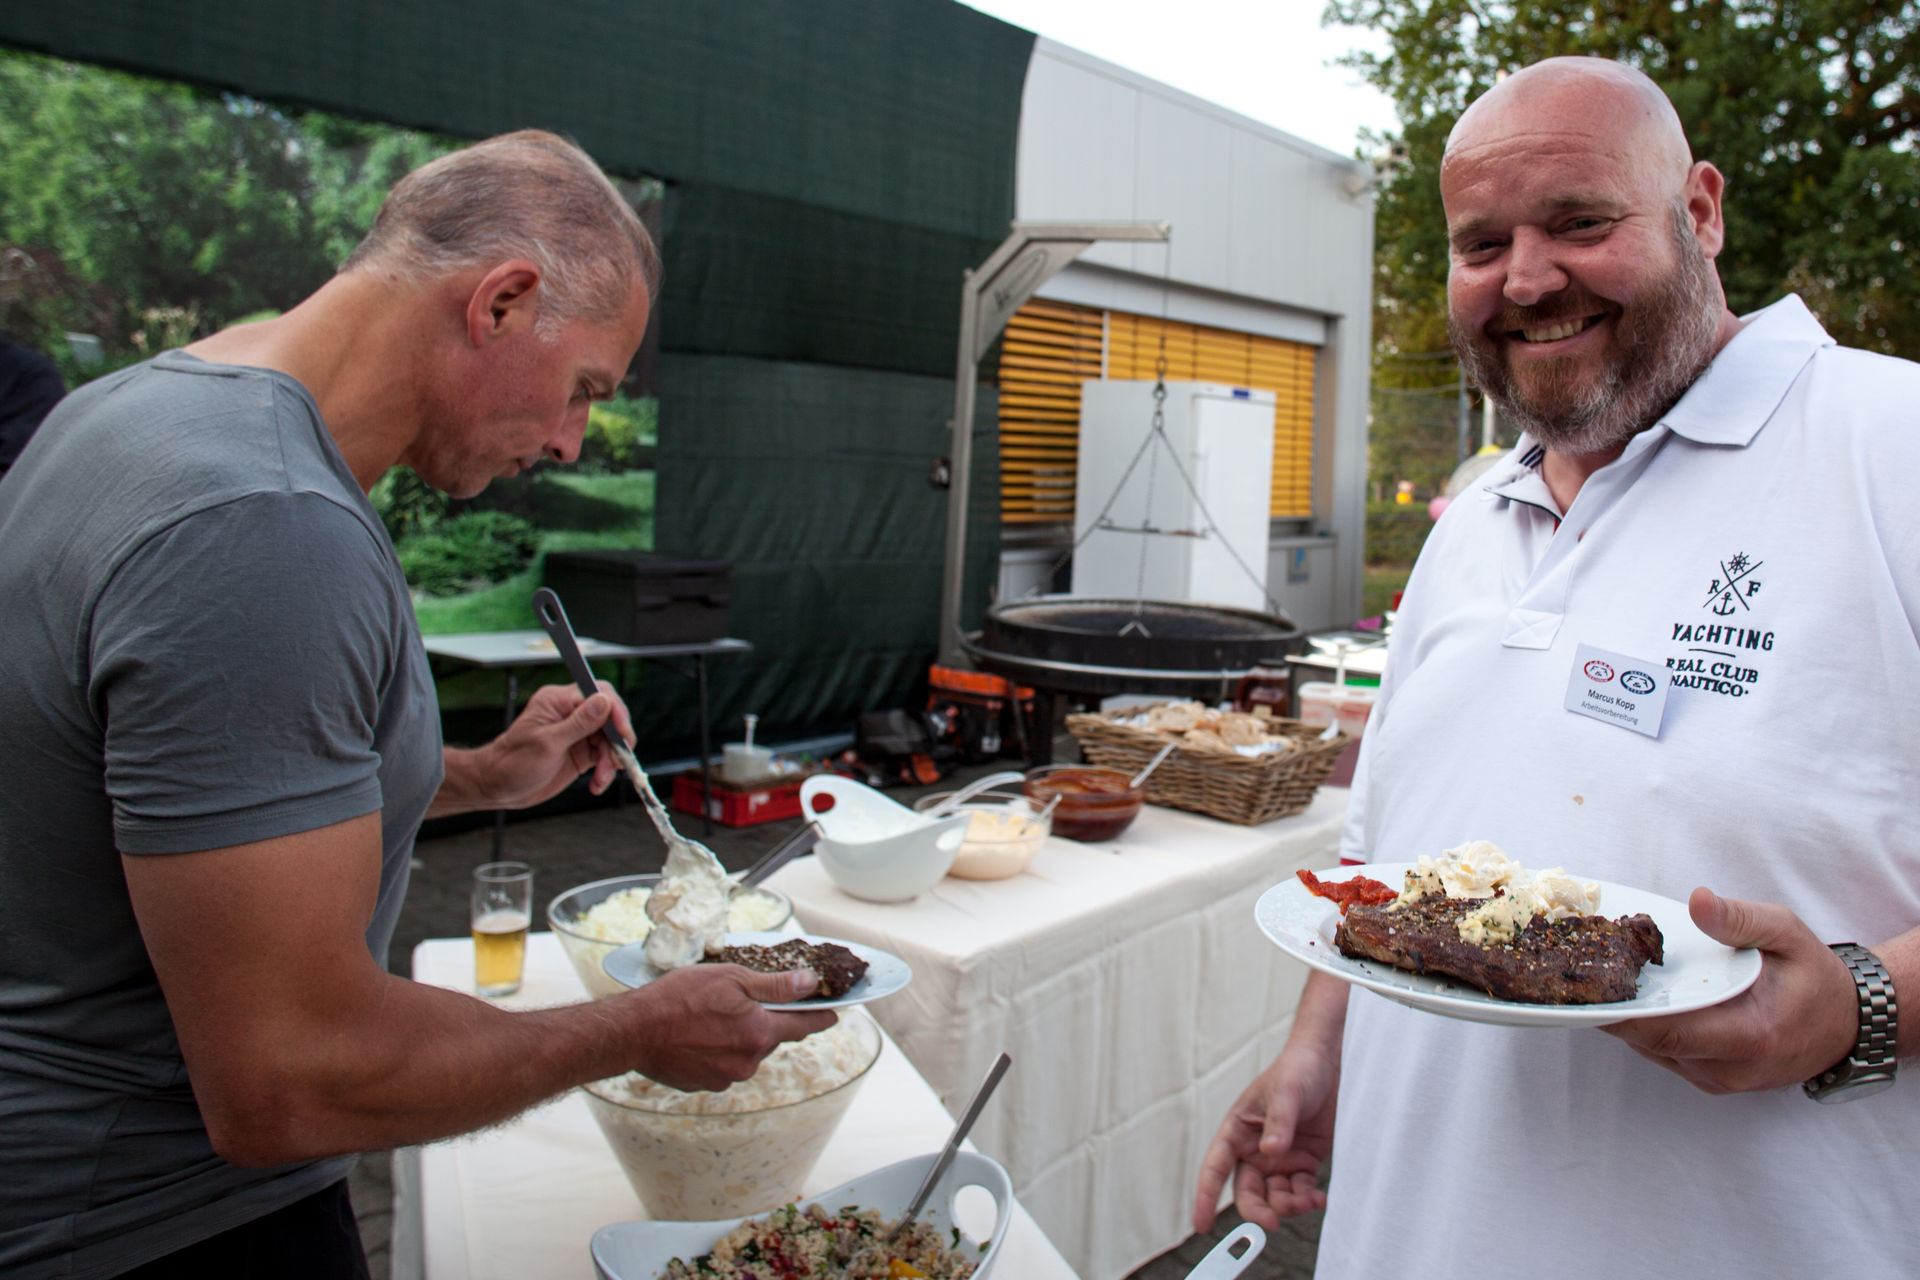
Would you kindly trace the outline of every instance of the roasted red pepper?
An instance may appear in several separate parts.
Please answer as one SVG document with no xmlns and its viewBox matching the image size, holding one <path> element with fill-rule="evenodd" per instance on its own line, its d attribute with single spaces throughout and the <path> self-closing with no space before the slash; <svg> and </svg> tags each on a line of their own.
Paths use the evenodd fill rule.
<svg viewBox="0 0 1920 1280">
<path fill-rule="evenodd" d="M 1343 916 L 1351 905 L 1379 905 L 1395 900 L 1399 895 L 1398 891 L 1377 880 L 1357 875 L 1342 881 L 1324 882 L 1307 869 L 1299 869 L 1296 874 L 1311 893 L 1337 903 Z"/>
</svg>

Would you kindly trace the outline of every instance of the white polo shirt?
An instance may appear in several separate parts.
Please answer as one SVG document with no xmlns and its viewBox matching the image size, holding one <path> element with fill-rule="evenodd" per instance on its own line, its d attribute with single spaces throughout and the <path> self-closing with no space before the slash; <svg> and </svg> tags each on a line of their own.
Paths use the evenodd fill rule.
<svg viewBox="0 0 1920 1280">
<path fill-rule="evenodd" d="M 1441 517 L 1409 582 L 1382 691 L 1364 745 L 1343 854 L 1361 860 L 1404 861 L 1473 839 L 1491 839 L 1530 869 L 1550 866 L 1683 899 L 1695 888 L 1791 906 L 1823 940 L 1877 943 L 1920 923 L 1920 365 L 1836 347 L 1795 296 L 1754 315 L 1671 413 L 1586 482 L 1562 519 L 1538 472 L 1539 450 L 1529 439 Z M 1332 1179 L 1317 1275 L 1338 1280 L 1534 1277 L 1911 1277 L 1920 1269 L 1920 1079 L 1846 1105 L 1817 1106 L 1795 1088 L 1712 1098 L 1598 1031 L 1486 1027 L 1409 1010 L 1356 988 L 1350 1002 Z M 1584 643 L 1658 665 L 1674 680 L 1657 739 L 1563 709 L 1576 647 Z"/>
</svg>

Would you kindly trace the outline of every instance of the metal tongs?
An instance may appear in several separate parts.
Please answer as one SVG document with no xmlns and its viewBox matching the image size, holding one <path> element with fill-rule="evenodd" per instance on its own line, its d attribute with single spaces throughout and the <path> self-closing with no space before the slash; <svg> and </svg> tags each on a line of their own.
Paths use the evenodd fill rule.
<svg viewBox="0 0 1920 1280">
<path fill-rule="evenodd" d="M 750 888 L 762 882 L 792 859 L 809 851 L 818 841 L 823 834 L 818 822 L 808 821 L 802 829 L 771 850 L 739 877 L 734 889 Z"/>
</svg>

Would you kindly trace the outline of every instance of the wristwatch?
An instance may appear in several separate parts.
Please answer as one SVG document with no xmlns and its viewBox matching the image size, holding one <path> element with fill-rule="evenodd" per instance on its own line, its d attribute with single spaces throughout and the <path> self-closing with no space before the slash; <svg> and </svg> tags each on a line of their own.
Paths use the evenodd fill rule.
<svg viewBox="0 0 1920 1280">
<path fill-rule="evenodd" d="M 1857 986 L 1859 1029 L 1854 1049 L 1835 1065 L 1802 1085 L 1808 1096 L 1821 1103 L 1834 1103 L 1867 1097 L 1887 1089 L 1895 1082 L 1897 1009 L 1891 974 L 1870 951 L 1852 942 L 1829 945 L 1847 966 Z"/>
</svg>

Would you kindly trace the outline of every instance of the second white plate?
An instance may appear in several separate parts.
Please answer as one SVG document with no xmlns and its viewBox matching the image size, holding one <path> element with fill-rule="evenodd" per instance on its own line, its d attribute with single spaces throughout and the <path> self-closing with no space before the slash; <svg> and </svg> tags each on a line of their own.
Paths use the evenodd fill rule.
<svg viewBox="0 0 1920 1280">
<path fill-rule="evenodd" d="M 816 997 L 784 1004 L 762 1003 L 767 1009 L 781 1011 L 804 1011 L 839 1008 L 862 1004 L 890 995 L 906 987 L 913 976 L 909 965 L 891 953 L 854 942 L 811 935 L 774 932 L 729 932 L 725 939 L 727 946 L 762 945 L 771 946 L 797 937 L 812 943 L 833 943 L 846 948 L 868 964 L 868 969 L 844 995 L 832 998 Z M 635 989 L 663 976 L 646 958 L 643 942 L 624 945 L 607 954 L 602 965 L 608 975 L 625 986 Z"/>
<path fill-rule="evenodd" d="M 1460 1019 L 1510 1026 L 1589 1026 L 1678 1013 L 1712 1006 L 1738 995 L 1759 978 L 1761 955 L 1753 949 L 1734 950 L 1709 938 L 1692 921 L 1685 903 L 1629 887 L 1601 881 L 1601 914 L 1610 918 L 1645 913 L 1656 922 L 1664 938 L 1664 964 L 1643 967 L 1636 996 L 1628 1001 L 1581 1005 L 1541 1005 L 1510 1002 L 1438 976 L 1412 973 L 1375 961 L 1353 959 L 1340 953 L 1333 942 L 1338 905 L 1311 893 L 1295 875 L 1266 891 L 1255 905 L 1259 928 L 1284 951 L 1319 971 L 1374 991 L 1409 1007 Z M 1363 874 L 1397 888 L 1412 863 L 1342 866 L 1315 873 L 1322 881 L 1336 881 Z"/>
</svg>

